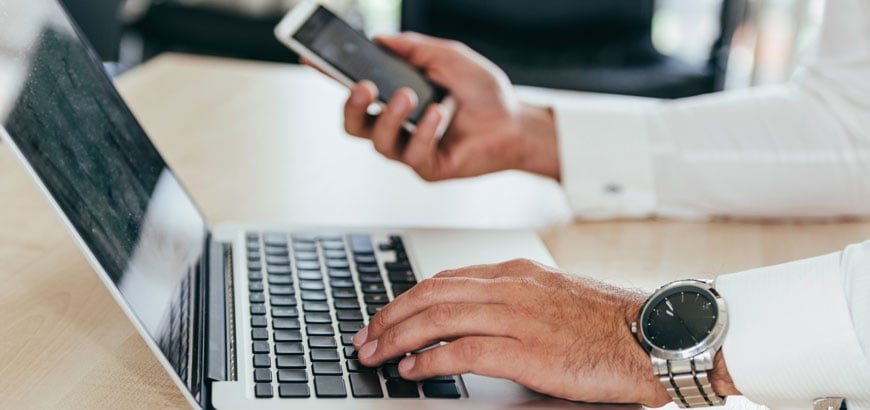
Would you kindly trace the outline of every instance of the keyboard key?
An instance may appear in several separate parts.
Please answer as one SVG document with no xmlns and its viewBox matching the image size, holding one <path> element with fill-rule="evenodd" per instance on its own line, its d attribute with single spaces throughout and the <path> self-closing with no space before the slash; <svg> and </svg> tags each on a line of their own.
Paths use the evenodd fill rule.
<svg viewBox="0 0 870 410">
<path fill-rule="evenodd" d="M 257 304 L 251 304 L 250 307 L 250 311 L 252 315 L 265 315 L 266 313 L 266 308 L 264 304 L 259 303 Z"/>
<path fill-rule="evenodd" d="M 272 374 L 270 369 L 259 368 L 254 370 L 254 378 L 255 382 L 264 382 L 264 383 L 272 381 Z"/>
<path fill-rule="evenodd" d="M 359 276 L 359 281 L 363 284 L 383 284 L 383 280 L 380 274 L 363 274 Z"/>
<path fill-rule="evenodd" d="M 331 260 L 327 260 L 326 265 L 328 268 L 335 269 L 349 269 L 349 262 L 345 260 L 341 260 L 329 259 Z"/>
<path fill-rule="evenodd" d="M 300 242 L 294 242 L 293 247 L 294 251 L 299 252 L 315 252 L 317 248 L 316 244 L 312 243 Z"/>
<path fill-rule="evenodd" d="M 298 272 L 298 276 L 300 280 L 307 281 L 322 281 L 324 275 L 318 270 L 303 270 Z"/>
<path fill-rule="evenodd" d="M 346 346 L 348 347 L 344 347 L 344 352 L 345 358 L 350 359 L 356 359 L 358 358 L 356 349 L 352 346 Z"/>
<path fill-rule="evenodd" d="M 295 296 L 271 296 L 270 301 L 271 306 L 297 306 L 297 301 Z"/>
<path fill-rule="evenodd" d="M 329 305 L 325 302 L 303 302 L 303 310 L 306 312 L 329 312 L 330 310 Z"/>
<path fill-rule="evenodd" d="M 275 351 L 277 355 L 300 355 L 304 354 L 304 349 L 302 343 L 292 343 L 282 342 L 280 343 L 275 343 Z"/>
<path fill-rule="evenodd" d="M 251 319 L 251 326 L 255 328 L 265 328 L 267 325 L 268 321 L 266 317 L 264 316 L 252 316 Z"/>
<path fill-rule="evenodd" d="M 358 264 L 357 267 L 357 271 L 361 274 L 378 274 L 380 273 L 380 269 L 377 265 L 363 264 Z"/>
<path fill-rule="evenodd" d="M 268 281 L 270 285 L 290 285 L 294 282 L 292 276 L 286 275 L 277 275 L 271 274 Z"/>
<path fill-rule="evenodd" d="M 297 318 L 299 315 L 298 309 L 295 307 L 273 307 L 271 311 L 272 311 L 272 316 L 276 318 Z"/>
<path fill-rule="evenodd" d="M 317 253 L 315 252 L 309 252 L 305 251 L 307 252 L 298 252 L 294 253 L 294 256 L 297 261 L 319 261 L 319 257 Z"/>
<path fill-rule="evenodd" d="M 344 242 L 339 240 L 339 241 L 330 240 L 328 241 L 322 241 L 321 246 L 326 250 L 339 250 L 343 251 L 345 248 Z"/>
<path fill-rule="evenodd" d="M 398 365 L 394 364 L 385 364 L 382 368 L 383 374 L 386 379 L 401 379 L 398 369 Z"/>
<path fill-rule="evenodd" d="M 263 280 L 263 276 L 262 272 L 257 271 L 255 272 L 250 272 L 248 276 L 250 282 L 259 282 Z"/>
<path fill-rule="evenodd" d="M 389 271 L 406 271 L 411 269 L 410 265 L 406 262 L 402 261 L 404 262 L 386 262 L 384 265 L 385 269 Z"/>
<path fill-rule="evenodd" d="M 327 272 L 329 272 L 329 276 L 332 278 L 351 278 L 352 276 L 351 272 L 347 270 L 333 270 L 331 269 Z"/>
<path fill-rule="evenodd" d="M 375 283 L 370 283 L 362 286 L 363 293 L 368 294 L 376 294 L 385 293 L 386 289 L 384 285 Z"/>
<path fill-rule="evenodd" d="M 253 352 L 256 354 L 268 354 L 270 351 L 269 343 L 265 341 L 254 341 L 252 345 L 253 347 Z"/>
<path fill-rule="evenodd" d="M 321 291 L 301 291 L 301 297 L 303 301 L 326 301 L 327 299 L 325 292 Z"/>
<path fill-rule="evenodd" d="M 304 383 L 292 383 L 288 384 L 281 384 L 278 389 L 279 397 L 284 398 L 306 398 L 310 397 L 310 390 L 308 384 Z M 280 372 L 279 377 L 280 379 Z"/>
<path fill-rule="evenodd" d="M 292 273 L 291 267 L 287 266 L 283 266 L 271 265 L 267 267 L 267 272 L 272 275 L 288 275 Z"/>
<path fill-rule="evenodd" d="M 387 380 L 386 385 L 389 396 L 393 398 L 419 398 L 419 394 L 417 384 L 413 382 L 399 379 Z"/>
<path fill-rule="evenodd" d="M 338 299 L 356 299 L 357 295 L 354 289 L 333 289 L 332 292 L 333 298 Z"/>
<path fill-rule="evenodd" d="M 349 380 L 353 396 L 359 398 L 378 398 L 383 397 L 383 392 L 380 383 L 380 381 L 376 373 L 355 373 L 349 375 Z"/>
<path fill-rule="evenodd" d="M 356 253 L 373 253 L 374 250 L 371 239 L 368 235 L 358 234 L 348 235 L 348 241 L 352 250 Z"/>
<path fill-rule="evenodd" d="M 332 323 L 331 315 L 327 312 L 309 312 L 305 314 L 305 320 L 307 324 L 328 324 Z"/>
<path fill-rule="evenodd" d="M 279 370 L 277 377 L 279 383 L 304 383 L 308 381 L 308 376 L 306 370 Z"/>
<path fill-rule="evenodd" d="M 337 362 L 340 360 L 339 355 L 337 351 L 333 349 L 311 349 L 310 352 L 311 362 Z"/>
<path fill-rule="evenodd" d="M 314 281 L 304 280 L 300 282 L 300 289 L 303 291 L 321 291 L 325 289 L 325 284 L 321 281 Z"/>
<path fill-rule="evenodd" d="M 314 379 L 315 391 L 317 396 L 326 398 L 333 397 L 346 397 L 347 395 L 345 384 L 343 378 L 340 376 L 316 376 Z"/>
<path fill-rule="evenodd" d="M 261 292 L 252 292 L 254 293 L 250 293 L 250 302 L 253 303 L 264 303 L 265 301 L 265 294 Z"/>
<path fill-rule="evenodd" d="M 334 301 L 334 307 L 337 309 L 360 309 L 360 305 L 357 299 L 338 299 Z"/>
<path fill-rule="evenodd" d="M 261 256 L 259 252 L 255 252 L 257 253 L 248 253 L 247 256 L 248 261 L 259 261 L 261 260 Z"/>
<path fill-rule="evenodd" d="M 352 346 L 353 344 L 353 334 L 341 334 L 341 339 L 343 347 L 344 346 Z"/>
<path fill-rule="evenodd" d="M 394 284 L 392 288 L 394 296 L 397 297 L 411 289 L 414 286 L 411 284 Z"/>
<path fill-rule="evenodd" d="M 329 259 L 340 260 L 346 260 L 347 258 L 347 253 L 343 250 L 325 250 L 324 253 L 325 258 Z"/>
<path fill-rule="evenodd" d="M 362 321 L 363 317 L 362 313 L 358 310 L 338 310 L 336 313 L 337 321 Z"/>
<path fill-rule="evenodd" d="M 359 372 L 367 373 L 376 372 L 376 369 L 368 367 L 362 365 L 358 360 L 353 359 L 351 360 L 347 360 L 346 364 L 349 372 L 356 373 L 361 373 Z"/>
<path fill-rule="evenodd" d="M 276 330 L 274 333 L 274 338 L 276 342 L 301 342 L 303 339 L 301 332 L 298 330 Z"/>
<path fill-rule="evenodd" d="M 268 383 L 257 383 L 255 386 L 255 396 L 258 398 L 269 398 L 273 397 L 272 385 Z"/>
<path fill-rule="evenodd" d="M 330 284 L 332 288 L 349 288 L 353 289 L 355 286 L 353 280 L 349 279 L 337 279 L 333 278 L 332 280 L 331 278 Z"/>
<path fill-rule="evenodd" d="M 385 294 L 367 294 L 363 296 L 366 304 L 385 304 L 389 303 L 389 297 Z"/>
<path fill-rule="evenodd" d="M 377 264 L 377 261 L 375 256 L 373 255 L 369 255 L 362 254 L 354 256 L 354 259 L 357 264 Z"/>
<path fill-rule="evenodd" d="M 301 270 L 319 270 L 321 266 L 320 265 L 319 261 L 301 260 L 297 260 L 296 263 L 296 267 Z"/>
<path fill-rule="evenodd" d="M 268 233 L 263 235 L 263 239 L 264 243 L 268 246 L 283 246 L 281 245 L 287 246 L 288 242 L 286 235 L 279 233 Z"/>
<path fill-rule="evenodd" d="M 260 271 L 262 270 L 262 266 L 261 262 L 257 261 L 249 261 L 247 266 L 249 271 Z"/>
<path fill-rule="evenodd" d="M 254 354 L 254 367 L 259 368 L 267 368 L 271 366 L 271 357 L 267 354 Z"/>
<path fill-rule="evenodd" d="M 278 355 L 276 358 L 276 367 L 280 369 L 306 369 L 306 364 L 305 357 L 301 355 Z"/>
<path fill-rule="evenodd" d="M 452 376 L 437 376 L 425 380 L 422 382 L 435 383 L 454 383 L 455 381 L 454 377 Z"/>
<path fill-rule="evenodd" d="M 307 326 L 307 334 L 310 336 L 333 336 L 335 333 L 332 325 L 328 324 L 312 324 Z"/>
<path fill-rule="evenodd" d="M 337 344 L 333 336 L 310 336 L 308 342 L 310 348 L 337 348 Z"/>
<path fill-rule="evenodd" d="M 273 328 L 277 330 L 297 330 L 301 328 L 301 325 L 298 319 L 291 319 L 283 318 L 285 319 L 278 318 L 280 319 L 273 319 Z"/>
<path fill-rule="evenodd" d="M 269 333 L 267 329 L 263 328 L 256 328 L 252 329 L 252 339 L 255 340 L 268 340 Z"/>
<path fill-rule="evenodd" d="M 343 373 L 341 364 L 337 362 L 319 362 L 312 364 L 312 370 L 315 375 L 342 375 Z"/>
<path fill-rule="evenodd" d="M 264 249 L 267 256 L 273 256 L 288 257 L 289 255 L 288 248 L 285 246 L 268 246 Z"/>
<path fill-rule="evenodd" d="M 264 285 L 261 281 L 257 281 L 255 282 L 250 282 L 249 285 L 249 291 L 252 292 L 263 292 L 264 290 Z"/>
<path fill-rule="evenodd" d="M 405 284 L 409 283 L 412 284 L 416 284 L 417 281 L 413 272 L 409 270 L 404 271 L 392 271 L 388 274 L 390 282 L 394 284 Z"/>
<path fill-rule="evenodd" d="M 267 256 L 266 261 L 268 265 L 283 266 L 288 266 L 290 265 L 290 261 L 289 257 L 285 256 Z"/>
<path fill-rule="evenodd" d="M 316 242 L 318 238 L 317 235 L 313 234 L 293 234 L 291 236 L 294 243 L 312 243 Z"/>
<path fill-rule="evenodd" d="M 270 285 L 269 292 L 270 290 L 270 295 L 287 296 L 295 294 L 295 290 L 292 286 L 280 285 Z"/>
<path fill-rule="evenodd" d="M 456 387 L 455 383 L 423 383 L 423 390 L 426 397 L 433 398 L 459 398 L 461 397 L 457 387 Z"/>
<path fill-rule="evenodd" d="M 364 322 L 339 322 L 339 331 L 342 333 L 355 333 L 361 330 L 364 326 Z"/>
<path fill-rule="evenodd" d="M 387 305 L 385 305 L 369 304 L 366 309 L 369 316 L 373 316 L 386 306 Z"/>
</svg>

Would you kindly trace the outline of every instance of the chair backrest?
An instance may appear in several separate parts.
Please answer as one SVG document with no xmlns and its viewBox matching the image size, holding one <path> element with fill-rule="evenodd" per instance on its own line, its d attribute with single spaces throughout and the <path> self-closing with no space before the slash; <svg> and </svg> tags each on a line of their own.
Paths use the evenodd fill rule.
<svg viewBox="0 0 870 410">
<path fill-rule="evenodd" d="M 404 0 L 402 6 L 402 29 L 422 32 L 455 39 L 472 44 L 480 41 L 510 43 L 512 47 L 540 47 L 542 43 L 554 48 L 563 45 L 579 46 L 607 43 L 650 41 L 651 22 L 654 9 L 654 0 L 490 0 Z"/>
</svg>

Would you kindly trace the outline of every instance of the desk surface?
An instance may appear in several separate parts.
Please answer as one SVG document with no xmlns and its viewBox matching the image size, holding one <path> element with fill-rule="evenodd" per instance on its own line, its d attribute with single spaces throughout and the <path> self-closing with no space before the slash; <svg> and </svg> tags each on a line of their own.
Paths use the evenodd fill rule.
<svg viewBox="0 0 870 410">
<path fill-rule="evenodd" d="M 830 224 L 764 224 L 639 221 L 571 224 L 570 211 L 557 185 L 539 178 L 512 172 L 470 180 L 427 185 L 402 166 L 380 159 L 365 142 L 345 136 L 340 130 L 340 109 L 345 91 L 307 69 L 298 67 L 165 55 L 122 77 L 118 85 L 131 107 L 212 223 L 234 220 L 360 226 L 528 227 L 538 229 L 561 268 L 629 286 L 649 288 L 676 278 L 713 275 L 830 252 L 870 236 L 870 222 Z M 57 218 L 5 146 L 0 146 L 0 317 L 0 408 L 184 408 L 186 403 L 89 266 Z"/>
</svg>

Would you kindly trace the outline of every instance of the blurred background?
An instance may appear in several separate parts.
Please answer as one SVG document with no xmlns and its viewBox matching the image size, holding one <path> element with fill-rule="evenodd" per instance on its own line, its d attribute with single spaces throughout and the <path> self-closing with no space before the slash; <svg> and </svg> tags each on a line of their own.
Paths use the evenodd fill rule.
<svg viewBox="0 0 870 410">
<path fill-rule="evenodd" d="M 796 62 L 811 49 L 819 30 L 826 0 L 349 0 L 324 0 L 332 9 L 369 35 L 411 30 L 462 40 L 500 65 L 515 83 L 543 87 L 667 98 L 674 98 L 785 81 L 792 75 Z M 297 57 L 273 39 L 272 28 L 298 0 L 62 0 L 114 75 L 134 67 L 163 52 L 181 52 L 295 64 Z"/>
</svg>

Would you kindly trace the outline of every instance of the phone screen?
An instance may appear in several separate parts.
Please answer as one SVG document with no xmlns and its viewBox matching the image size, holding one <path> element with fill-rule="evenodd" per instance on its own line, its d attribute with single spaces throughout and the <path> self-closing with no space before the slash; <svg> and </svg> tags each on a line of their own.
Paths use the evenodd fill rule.
<svg viewBox="0 0 870 410">
<path fill-rule="evenodd" d="M 293 36 L 294 39 L 315 53 L 353 81 L 370 80 L 378 87 L 380 98 L 384 102 L 393 96 L 396 91 L 403 87 L 411 88 L 417 95 L 419 103 L 409 116 L 409 121 L 416 124 L 429 104 L 440 102 L 446 93 L 443 89 L 433 84 L 419 71 L 398 57 L 374 43 L 324 7 L 320 6 Z"/>
</svg>

